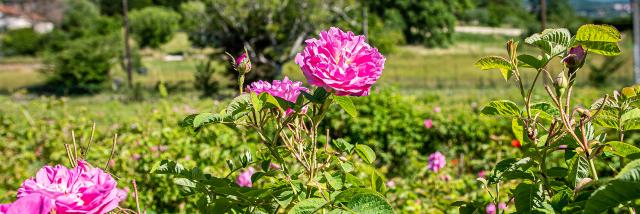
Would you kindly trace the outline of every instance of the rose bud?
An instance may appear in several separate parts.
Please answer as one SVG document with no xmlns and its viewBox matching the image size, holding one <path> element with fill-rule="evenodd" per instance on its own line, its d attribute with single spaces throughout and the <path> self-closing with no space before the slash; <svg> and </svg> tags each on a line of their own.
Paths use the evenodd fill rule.
<svg viewBox="0 0 640 214">
<path fill-rule="evenodd" d="M 235 65 L 234 63 L 235 69 L 235 70 L 242 74 L 245 74 L 249 73 L 252 67 L 252 65 L 249 57 L 248 56 L 246 49 L 245 52 L 235 59 Z"/>
<path fill-rule="evenodd" d="M 561 71 L 555 79 L 553 83 L 554 86 L 556 90 L 557 95 L 559 96 L 563 94 L 565 90 L 568 86 L 568 82 L 566 77 L 565 76 Z"/>
<path fill-rule="evenodd" d="M 569 76 L 572 81 L 574 78 L 575 71 L 582 67 L 585 61 L 586 55 L 587 53 L 580 44 L 577 46 L 570 49 L 568 54 L 562 61 L 569 70 Z"/>
</svg>

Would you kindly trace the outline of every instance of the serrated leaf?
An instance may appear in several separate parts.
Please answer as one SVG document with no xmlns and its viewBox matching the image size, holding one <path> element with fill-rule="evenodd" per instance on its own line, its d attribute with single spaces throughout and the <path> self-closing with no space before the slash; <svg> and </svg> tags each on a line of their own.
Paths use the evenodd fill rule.
<svg viewBox="0 0 640 214">
<path fill-rule="evenodd" d="M 362 159 L 367 163 L 371 164 L 375 161 L 376 157 L 376 155 L 374 151 L 368 146 L 363 144 L 358 144 L 355 146 L 355 150 L 359 157 Z"/>
<path fill-rule="evenodd" d="M 569 30 L 562 28 L 557 29 L 546 29 L 541 33 L 537 33 L 525 39 L 525 42 L 529 44 L 534 45 L 553 57 L 565 51 L 571 43 L 571 36 Z"/>
<path fill-rule="evenodd" d="M 520 142 L 524 142 L 524 129 L 523 124 L 521 120 L 517 118 L 513 118 L 512 121 L 512 131 L 516 139 Z"/>
<path fill-rule="evenodd" d="M 488 56 L 490 57 L 485 57 L 478 60 L 474 65 L 482 70 L 499 69 L 502 74 L 503 78 L 506 80 L 510 79 L 512 75 L 513 66 L 510 62 L 503 58 L 498 56 Z"/>
<path fill-rule="evenodd" d="M 531 105 L 531 114 L 532 116 L 539 115 L 539 118 L 543 119 L 550 122 L 554 117 L 559 115 L 559 110 L 554 106 L 548 103 L 541 102 L 543 103 L 536 103 Z"/>
<path fill-rule="evenodd" d="M 586 178 L 590 175 L 588 161 L 583 157 L 579 155 L 574 155 L 576 156 L 571 159 L 569 166 L 570 168 L 568 176 L 568 180 L 571 185 L 575 188 L 582 179 Z"/>
<path fill-rule="evenodd" d="M 224 116 L 219 114 L 207 113 L 202 113 L 197 115 L 196 115 L 193 120 L 193 127 L 195 128 L 199 128 L 205 125 L 215 123 L 220 123 L 224 121 Z"/>
<path fill-rule="evenodd" d="M 614 154 L 622 157 L 626 157 L 633 154 L 640 153 L 640 148 L 638 148 L 630 144 L 629 144 L 622 142 L 616 141 L 612 141 L 606 143 L 607 146 L 604 151 L 606 152 L 610 152 Z"/>
<path fill-rule="evenodd" d="M 600 113 L 593 119 L 593 123 L 600 126 L 607 128 L 610 128 L 617 129 L 619 125 L 618 122 L 618 117 L 619 113 L 618 109 L 606 106 L 600 111 Z"/>
<path fill-rule="evenodd" d="M 544 196 L 541 187 L 537 184 L 520 183 L 513 192 L 514 196 L 515 204 L 517 212 L 523 212 L 525 213 L 538 208 L 542 208 L 544 203 Z"/>
<path fill-rule="evenodd" d="M 296 204 L 288 213 L 291 214 L 312 214 L 327 204 L 328 202 L 321 198 L 306 198 L 308 199 L 304 199 Z"/>
<path fill-rule="evenodd" d="M 353 145 L 353 144 L 348 143 L 347 141 L 341 138 L 339 138 L 332 141 L 334 146 L 340 150 L 340 151 L 350 153 L 354 146 Z"/>
<path fill-rule="evenodd" d="M 587 24 L 581 26 L 578 30 L 575 36 L 576 41 L 588 41 L 611 42 L 618 42 L 621 40 L 621 36 L 619 32 L 615 27 L 607 25 L 601 25 Z"/>
<path fill-rule="evenodd" d="M 584 208 L 584 213 L 589 214 L 598 214 L 610 209 L 616 207 L 620 204 L 628 201 L 640 199 L 640 160 L 635 160 L 625 166 L 616 177 L 597 189 L 586 202 L 586 206 Z"/>
<path fill-rule="evenodd" d="M 383 196 L 376 192 L 371 190 L 360 188 L 351 188 L 342 192 L 336 196 L 335 203 L 339 203 L 344 205 L 346 207 L 351 211 L 356 213 L 379 214 L 389 214 L 394 212 L 391 206 L 385 199 Z"/>
<path fill-rule="evenodd" d="M 499 100 L 495 101 L 492 101 L 487 104 L 482 108 L 481 112 L 483 115 L 492 116 L 499 116 L 516 117 L 520 115 L 520 111 L 518 107 L 514 102 L 507 100 Z"/>
<path fill-rule="evenodd" d="M 238 115 L 243 112 L 248 111 L 248 107 L 250 106 L 251 100 L 249 93 L 245 93 L 234 98 L 227 106 L 225 110 L 225 111 L 227 115 L 231 115 L 233 116 Z"/>
<path fill-rule="evenodd" d="M 334 98 L 333 98 L 340 107 L 344 110 L 352 117 L 357 117 L 358 113 L 355 107 L 355 106 L 350 98 L 346 96 L 334 96 Z"/>
<path fill-rule="evenodd" d="M 618 46 L 618 42 L 622 39 L 618 30 L 611 26 L 605 25 L 596 25 L 588 24 L 580 27 L 577 32 L 575 39 L 578 42 L 590 52 L 607 56 L 612 56 L 620 54 L 620 50 Z"/>
<path fill-rule="evenodd" d="M 541 68 L 545 65 L 545 61 L 542 60 L 530 55 L 524 54 L 517 56 L 518 61 L 519 61 L 528 66 L 537 69 Z"/>
</svg>

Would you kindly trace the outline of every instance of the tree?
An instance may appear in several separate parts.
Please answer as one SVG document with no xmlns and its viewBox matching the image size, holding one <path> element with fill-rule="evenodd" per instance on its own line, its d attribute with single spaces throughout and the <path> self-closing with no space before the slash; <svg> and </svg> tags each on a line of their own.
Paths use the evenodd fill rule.
<svg viewBox="0 0 640 214">
<path fill-rule="evenodd" d="M 248 48 L 254 68 L 247 76 L 247 82 L 257 79 L 272 79 L 280 74 L 284 64 L 292 60 L 306 38 L 311 34 L 331 23 L 332 18 L 329 11 L 330 7 L 338 5 L 338 1 L 310 0 L 306 1 L 287 1 L 265 0 L 246 1 L 232 0 L 212 0 L 201 3 L 193 2 L 186 3 L 181 6 L 184 15 L 183 28 L 188 34 L 194 46 L 201 47 L 212 46 L 235 55 Z"/>
<path fill-rule="evenodd" d="M 416 44 L 421 43 L 429 47 L 440 46 L 445 46 L 451 43 L 456 21 L 456 15 L 467 9 L 471 8 L 474 5 L 468 0 L 426 0 L 422 1 L 408 0 L 381 0 L 379 1 L 369 1 L 368 6 L 372 12 L 385 19 L 391 19 L 402 20 L 402 27 L 404 36 L 407 42 Z"/>
<path fill-rule="evenodd" d="M 172 10 L 161 7 L 147 7 L 143 9 L 132 11 L 129 15 L 132 35 L 139 43 L 141 47 L 147 47 L 156 48 L 170 40 L 179 27 L 180 15 Z"/>
</svg>

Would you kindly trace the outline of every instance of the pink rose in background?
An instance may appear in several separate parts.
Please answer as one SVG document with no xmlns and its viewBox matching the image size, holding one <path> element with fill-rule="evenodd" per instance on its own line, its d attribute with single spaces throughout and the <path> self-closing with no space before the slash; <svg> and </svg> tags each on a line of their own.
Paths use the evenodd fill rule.
<svg viewBox="0 0 640 214">
<path fill-rule="evenodd" d="M 486 171 L 484 170 L 482 170 L 478 172 L 477 175 L 477 176 L 481 178 L 485 178 L 486 176 Z"/>
<path fill-rule="evenodd" d="M 507 208 L 507 207 L 506 203 L 502 202 L 500 202 L 498 206 L 499 209 L 502 210 L 506 210 Z"/>
<path fill-rule="evenodd" d="M 301 68 L 309 84 L 319 87 L 323 87 L 328 91 L 335 91 L 336 95 L 341 96 L 365 96 L 369 95 L 371 86 L 378 80 L 381 75 L 384 68 L 385 59 L 376 48 L 372 47 L 366 42 L 366 38 L 361 35 L 356 35 L 352 32 L 345 32 L 338 28 L 332 27 L 327 31 L 322 31 L 319 35 L 319 39 L 313 38 L 305 41 L 306 46 L 303 51 L 297 54 L 295 61 Z"/>
<path fill-rule="evenodd" d="M 452 179 L 451 176 L 448 174 L 444 174 L 446 175 L 442 175 L 441 174 L 440 179 L 446 182 L 452 181 L 450 180 Z"/>
<path fill-rule="evenodd" d="M 433 111 L 436 113 L 440 113 L 441 111 L 441 107 L 437 106 L 435 107 L 434 107 Z"/>
<path fill-rule="evenodd" d="M 423 121 L 425 127 L 428 129 L 431 129 L 433 126 L 433 121 L 430 119 L 426 119 L 425 121 L 424 119 L 424 123 Z"/>
<path fill-rule="evenodd" d="M 248 169 L 241 172 L 238 176 L 235 183 L 242 187 L 252 187 L 252 182 L 251 178 L 254 173 L 255 173 L 255 169 L 253 167 L 249 167 Z"/>
<path fill-rule="evenodd" d="M 296 103 L 298 97 L 302 91 L 309 92 L 309 89 L 303 86 L 302 87 L 302 82 L 292 82 L 289 78 L 285 76 L 283 80 L 275 80 L 271 83 L 264 81 L 260 80 L 252 83 L 247 87 L 247 91 L 253 92 L 259 94 L 265 92 L 273 96 L 281 98 L 290 102 Z M 293 112 L 293 109 L 287 109 L 286 114 L 288 115 Z M 302 111 L 305 112 L 305 109 Z"/>
<path fill-rule="evenodd" d="M 385 183 L 388 188 L 393 189 L 397 186 L 396 185 L 395 181 L 391 180 L 389 180 Z"/>
<path fill-rule="evenodd" d="M 441 154 L 443 153 L 437 152 L 430 154 L 428 161 L 428 169 L 432 171 L 437 173 L 440 169 L 444 167 L 446 163 L 446 159 L 444 155 Z"/>
<path fill-rule="evenodd" d="M 494 203 L 490 203 L 486 206 L 486 210 L 485 208 L 487 214 L 496 214 L 496 207 Z"/>
<path fill-rule="evenodd" d="M 46 166 L 39 170 L 34 178 L 26 179 L 18 190 L 17 200 L 11 204 L 7 205 L 0 205 L 0 213 L 49 213 L 53 211 L 58 214 L 73 213 L 80 213 L 97 214 L 106 213 L 116 208 L 119 202 L 123 201 L 126 197 L 127 193 L 122 190 L 116 188 L 116 182 L 111 176 L 98 168 L 94 168 L 84 161 L 79 160 L 77 168 L 69 169 L 60 165 L 54 167 Z"/>
</svg>

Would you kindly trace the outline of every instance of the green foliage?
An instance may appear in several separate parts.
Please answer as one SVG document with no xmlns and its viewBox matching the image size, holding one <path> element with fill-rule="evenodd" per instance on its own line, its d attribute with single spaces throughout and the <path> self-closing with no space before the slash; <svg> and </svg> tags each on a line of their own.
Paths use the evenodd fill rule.
<svg viewBox="0 0 640 214">
<path fill-rule="evenodd" d="M 456 20 L 456 14 L 461 12 L 471 7 L 471 2 L 466 0 L 457 0 L 453 1 L 439 0 L 418 1 L 404 0 L 400 1 L 390 0 L 385 0 L 381 1 L 371 1 L 366 3 L 373 13 L 384 19 L 388 19 L 401 20 L 401 24 L 397 25 L 402 27 L 402 31 L 406 41 L 413 44 L 423 44 L 429 47 L 445 46 L 451 43 Z"/>
<path fill-rule="evenodd" d="M 180 15 L 172 10 L 161 7 L 148 7 L 141 9 L 132 11 L 129 15 L 131 32 L 133 36 L 139 43 L 141 47 L 146 47 L 157 48 L 161 45 L 169 41 L 177 30 L 179 25 Z"/>
<path fill-rule="evenodd" d="M 66 92 L 95 92 L 100 90 L 109 79 L 109 74 L 115 59 L 120 54 L 121 50 L 119 46 L 121 39 L 120 35 L 116 34 L 78 39 L 66 43 L 65 49 L 54 54 L 50 53 L 46 62 L 50 67 L 45 68 L 44 72 L 49 75 L 49 84 L 57 86 L 55 90 L 65 89 Z"/>
<path fill-rule="evenodd" d="M 249 48 L 251 53 L 256 54 L 249 57 L 253 59 L 261 58 L 252 62 L 253 68 L 246 78 L 246 82 L 252 82 L 258 79 L 265 79 L 269 80 L 279 76 L 283 65 L 293 59 L 294 55 L 306 37 L 331 24 L 330 7 L 344 7 L 336 2 L 328 2 L 319 0 L 303 1 L 275 1 L 267 0 L 251 1 L 221 0 L 216 1 L 194 2 L 184 3 L 181 8 L 184 19 L 182 25 L 190 40 L 197 47 L 212 47 L 219 48 L 228 52 L 235 56 Z M 236 73 L 229 68 L 230 73 Z"/>
<path fill-rule="evenodd" d="M 594 63 L 593 62 L 589 64 L 590 71 L 589 76 L 589 82 L 596 86 L 602 86 L 606 84 L 608 79 L 615 73 L 619 71 L 628 61 L 625 57 L 621 56 L 617 56 L 603 61 L 599 65 Z"/>
<path fill-rule="evenodd" d="M 34 31 L 32 28 L 21 28 L 7 31 L 1 38 L 0 45 L 2 48 L 2 54 L 7 56 L 22 55 L 35 55 L 39 51 L 43 49 L 43 36 Z"/>
<path fill-rule="evenodd" d="M 615 178 L 599 180 L 599 172 L 595 161 L 609 161 L 599 156 L 617 155 L 622 158 L 634 158 L 638 156 L 640 149 L 624 142 L 624 131 L 636 129 L 637 122 L 640 118 L 640 110 L 633 104 L 637 99 L 637 86 L 627 87 L 615 92 L 611 99 L 608 95 L 595 101 L 589 109 L 571 105 L 572 91 L 579 70 L 583 65 L 584 58 L 589 52 L 606 56 L 619 54 L 620 34 L 615 28 L 603 25 L 585 25 L 581 27 L 573 38 L 568 30 L 562 28 L 545 30 L 526 38 L 526 43 L 544 52 L 543 56 L 517 55 L 517 44 L 509 40 L 507 44 L 507 58 L 497 57 L 486 57 L 479 60 L 476 64 L 481 70 L 492 69 L 506 70 L 513 78 L 519 90 L 524 105 L 521 109 L 512 101 L 501 100 L 489 102 L 481 111 L 483 115 L 494 116 L 505 116 L 511 118 L 513 132 L 517 139 L 522 142 L 522 153 L 516 158 L 509 158 L 498 163 L 495 167 L 493 175 L 486 180 L 480 179 L 489 192 L 489 185 L 495 185 L 495 195 L 490 196 L 496 205 L 500 200 L 500 184 L 513 180 L 520 180 L 520 184 L 509 191 L 514 199 L 518 213 L 531 213 L 570 212 L 585 208 L 584 213 L 600 213 L 613 208 L 623 203 L 640 198 L 633 185 L 637 186 L 638 170 L 638 162 L 634 161 L 625 166 Z M 532 94 L 540 77 L 541 77 L 550 102 L 532 103 Z M 556 57 L 561 58 L 574 57 L 574 62 L 562 60 L 567 69 L 553 75 L 545 67 Z M 537 73 L 532 83 L 524 83 L 519 67 L 535 69 Z M 615 129 L 619 140 L 606 142 L 606 132 L 596 132 L 594 125 L 607 129 Z M 460 206 L 468 211 L 477 210 L 475 203 L 461 203 Z M 564 163 L 554 163 L 553 155 L 558 157 L 557 150 L 564 153 Z M 580 52 L 581 48 L 571 49 L 579 45 L 586 49 L 585 53 Z"/>
<path fill-rule="evenodd" d="M 220 87 L 218 81 L 214 79 L 214 75 L 218 70 L 215 65 L 211 60 L 206 61 L 202 61 L 195 65 L 196 69 L 194 73 L 194 87 L 200 91 L 202 97 L 209 97 L 217 93 Z"/>
<path fill-rule="evenodd" d="M 113 19 L 101 16 L 97 7 L 87 0 L 65 0 L 65 14 L 59 27 L 48 35 L 48 49 L 45 53 L 45 66 L 43 70 L 49 77 L 47 88 L 49 92 L 66 93 L 77 93 L 96 92 L 103 88 L 105 82 L 110 79 L 109 72 L 121 54 L 122 40 L 117 22 Z"/>
</svg>

